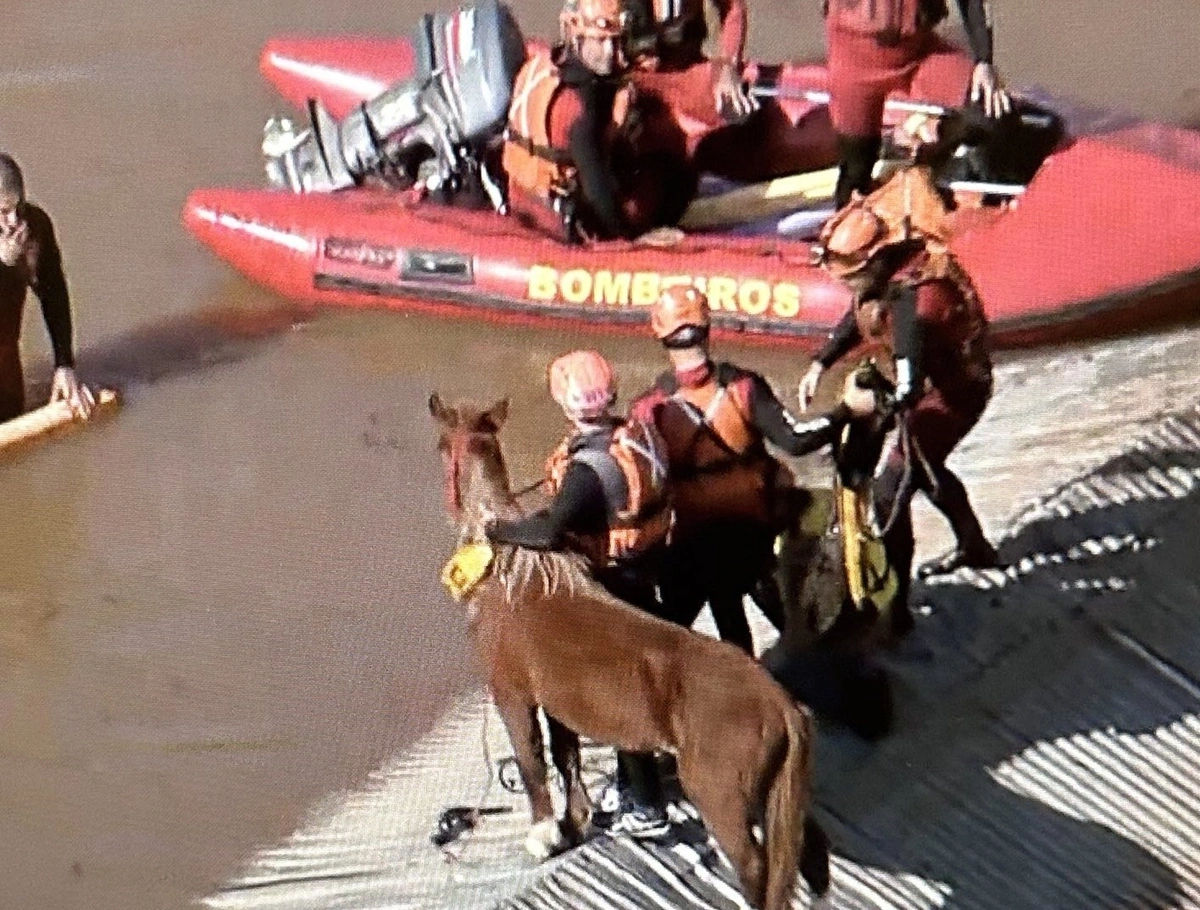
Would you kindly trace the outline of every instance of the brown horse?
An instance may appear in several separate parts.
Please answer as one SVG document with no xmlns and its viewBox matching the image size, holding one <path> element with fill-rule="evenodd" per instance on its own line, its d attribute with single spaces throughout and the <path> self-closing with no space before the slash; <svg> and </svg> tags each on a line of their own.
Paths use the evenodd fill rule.
<svg viewBox="0 0 1200 910">
<path fill-rule="evenodd" d="M 590 808 L 579 776 L 579 735 L 630 751 L 666 750 L 676 755 L 681 785 L 737 872 L 748 901 L 756 908 L 784 910 L 790 903 L 799 869 L 818 894 L 828 888 L 828 855 L 823 835 L 807 816 L 811 799 L 811 751 L 815 728 L 810 712 L 796 704 L 759 664 L 737 648 L 667 623 L 614 599 L 590 578 L 580 557 L 499 546 L 490 573 L 467 598 L 470 629 L 495 705 L 506 727 L 531 806 L 533 826 L 526 848 L 547 854 L 564 838 L 578 839 Z M 507 399 L 485 409 L 446 406 L 434 393 L 428 407 L 440 425 L 448 504 L 462 543 L 483 540 L 481 515 L 517 513 L 497 434 L 507 415 Z M 561 828 L 553 813 L 537 708 L 547 713 L 552 758 L 566 782 L 567 810 Z M 762 823 L 762 844 L 752 828 Z"/>
</svg>

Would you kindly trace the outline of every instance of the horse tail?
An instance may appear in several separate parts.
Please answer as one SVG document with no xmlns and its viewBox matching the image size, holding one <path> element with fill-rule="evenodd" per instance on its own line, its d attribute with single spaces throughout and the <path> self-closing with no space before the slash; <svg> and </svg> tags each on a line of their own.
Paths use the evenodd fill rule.
<svg viewBox="0 0 1200 910">
<path fill-rule="evenodd" d="M 772 781 L 767 795 L 765 819 L 765 845 L 767 872 L 765 910 L 786 910 L 790 905 L 799 872 L 800 858 L 804 852 L 805 821 L 811 799 L 809 758 L 815 730 L 811 714 L 804 708 L 789 703 L 784 714 L 787 740 L 785 756 Z"/>
</svg>

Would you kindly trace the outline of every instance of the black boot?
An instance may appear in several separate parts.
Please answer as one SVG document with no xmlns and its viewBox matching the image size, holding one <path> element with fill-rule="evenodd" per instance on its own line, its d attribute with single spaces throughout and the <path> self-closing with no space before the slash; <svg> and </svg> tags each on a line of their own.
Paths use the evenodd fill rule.
<svg viewBox="0 0 1200 910">
<path fill-rule="evenodd" d="M 996 568 L 1000 563 L 995 549 L 987 540 L 978 517 L 971 504 L 965 487 L 957 476 L 944 465 L 937 472 L 937 493 L 929 498 L 950 523 L 956 537 L 956 547 L 952 552 L 941 558 L 922 565 L 918 570 L 918 578 L 925 579 L 938 575 L 948 574 L 962 568 Z"/>
<path fill-rule="evenodd" d="M 918 578 L 924 580 L 935 576 L 949 574 L 962 568 L 986 569 L 999 567 L 1000 563 L 996 549 L 985 539 L 981 537 L 976 541 L 966 545 L 959 544 L 953 551 L 939 559 L 923 564 L 918 571 Z"/>
<path fill-rule="evenodd" d="M 835 206 L 839 209 L 843 208 L 850 200 L 852 192 L 857 191 L 865 195 L 872 190 L 872 173 L 880 152 L 882 141 L 881 136 L 849 136 L 838 134 L 837 141 L 840 168 L 835 194 Z"/>
</svg>

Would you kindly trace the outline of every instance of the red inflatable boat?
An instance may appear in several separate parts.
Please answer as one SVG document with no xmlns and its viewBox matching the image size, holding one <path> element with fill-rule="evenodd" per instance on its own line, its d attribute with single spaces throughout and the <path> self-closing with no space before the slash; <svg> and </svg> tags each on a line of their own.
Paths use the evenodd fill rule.
<svg viewBox="0 0 1200 910">
<path fill-rule="evenodd" d="M 563 320 L 600 326 L 640 325 L 662 286 L 689 281 L 705 288 L 717 312 L 718 331 L 812 348 L 844 313 L 848 300 L 843 289 L 810 265 L 810 242 L 783 234 L 778 219 L 755 233 L 742 226 L 664 238 L 653 244 L 616 242 L 574 248 L 535 234 L 503 215 L 415 202 L 406 194 L 358 186 L 326 194 L 245 188 L 200 188 L 188 198 L 183 219 L 191 232 L 238 271 L 292 299 L 334 306 L 382 306 L 511 321 Z M 1200 134 L 1105 112 L 1071 111 L 1050 102 L 1065 118 L 1070 139 L 1043 164 L 1028 187 L 1007 210 L 981 209 L 961 219 L 953 246 L 974 279 L 991 317 L 996 341 L 1005 346 L 1036 344 L 1131 330 L 1200 311 Z M 279 38 L 264 49 L 261 70 L 287 100 L 300 108 L 315 97 L 337 118 L 411 74 L 416 64 L 412 45 L 404 38 Z M 794 99 L 824 88 L 824 67 L 799 64 L 769 68 L 779 95 Z M 826 108 L 810 101 L 781 101 L 799 130 L 829 130 Z"/>
</svg>

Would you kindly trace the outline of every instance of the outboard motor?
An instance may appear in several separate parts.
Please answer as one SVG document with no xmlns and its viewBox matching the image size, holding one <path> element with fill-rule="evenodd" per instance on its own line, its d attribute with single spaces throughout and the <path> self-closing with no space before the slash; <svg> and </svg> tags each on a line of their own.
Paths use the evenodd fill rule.
<svg viewBox="0 0 1200 910">
<path fill-rule="evenodd" d="M 937 142 L 922 151 L 917 160 L 932 165 L 936 184 L 947 187 L 959 181 L 997 184 L 1024 185 L 1030 182 L 1042 164 L 1064 138 L 1065 130 L 1062 119 L 1053 111 L 1022 98 L 1013 98 L 1014 111 L 999 119 L 988 118 L 976 105 L 968 106 L 951 113 L 943 120 Z"/>
<path fill-rule="evenodd" d="M 309 100 L 310 127 L 298 133 L 290 120 L 272 119 L 264 130 L 263 151 L 270 183 L 297 192 L 329 192 L 361 184 L 367 176 L 376 176 L 403 188 L 420 181 L 431 190 L 454 194 L 471 180 L 478 178 L 499 209 L 504 203 L 497 184 L 487 172 L 484 155 L 489 144 L 501 135 L 507 116 L 513 84 L 526 56 L 525 40 L 509 7 L 497 0 L 485 0 L 452 12 L 424 14 L 412 39 L 418 62 L 414 76 L 359 106 L 338 123 L 318 101 Z"/>
</svg>

